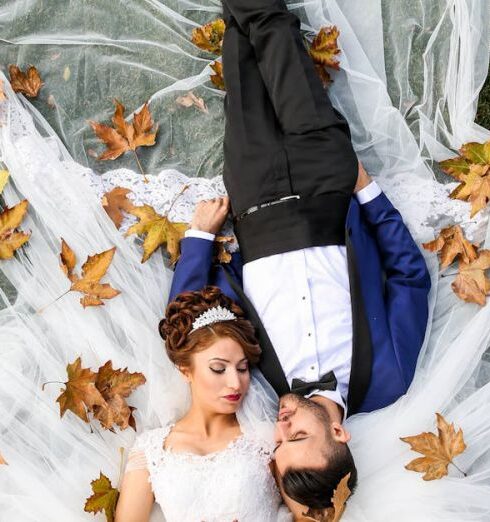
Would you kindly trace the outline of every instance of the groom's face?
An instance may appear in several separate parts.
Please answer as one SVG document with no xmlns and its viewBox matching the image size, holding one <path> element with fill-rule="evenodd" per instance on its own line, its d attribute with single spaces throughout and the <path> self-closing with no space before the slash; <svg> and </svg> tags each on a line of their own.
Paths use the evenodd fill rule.
<svg viewBox="0 0 490 522">
<path fill-rule="evenodd" d="M 330 433 L 331 420 L 325 408 L 308 399 L 293 394 L 289 394 L 282 397 L 280 401 L 280 408 L 275 430 L 275 459 L 277 471 L 282 476 L 288 468 L 299 468 L 322 469 L 327 465 L 328 452 L 327 452 Z"/>
</svg>

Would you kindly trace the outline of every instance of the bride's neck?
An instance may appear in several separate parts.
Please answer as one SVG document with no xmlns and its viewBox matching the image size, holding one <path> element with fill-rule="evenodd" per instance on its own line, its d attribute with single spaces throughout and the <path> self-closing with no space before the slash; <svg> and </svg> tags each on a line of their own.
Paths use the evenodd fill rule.
<svg viewBox="0 0 490 522">
<path fill-rule="evenodd" d="M 240 427 L 235 414 L 222 414 L 203 410 L 199 405 L 192 405 L 190 409 L 184 417 L 178 423 L 180 428 L 192 433 L 201 435 L 204 438 L 212 438 L 216 435 L 222 435 L 224 431 L 236 427 Z"/>
</svg>

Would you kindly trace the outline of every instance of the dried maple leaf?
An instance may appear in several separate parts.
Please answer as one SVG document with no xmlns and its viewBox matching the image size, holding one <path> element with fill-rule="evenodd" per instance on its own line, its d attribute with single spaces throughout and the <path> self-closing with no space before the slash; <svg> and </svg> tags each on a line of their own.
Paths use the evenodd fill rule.
<svg viewBox="0 0 490 522">
<path fill-rule="evenodd" d="M 9 177 L 9 172 L 6 170 L 0 170 L 0 194 L 2 193 L 8 181 Z"/>
<path fill-rule="evenodd" d="M 143 146 L 151 146 L 155 144 L 158 127 L 153 130 L 154 123 L 148 107 L 148 102 L 144 104 L 140 112 L 134 114 L 133 123 L 125 122 L 124 115 L 125 108 L 118 100 L 114 100 L 116 107 L 112 120 L 114 128 L 91 120 L 89 122 L 96 135 L 106 144 L 107 150 L 98 157 L 99 160 L 114 160 L 126 152 L 131 150 L 135 153 L 137 148 Z M 138 160 L 138 165 L 141 170 L 141 166 Z"/>
<path fill-rule="evenodd" d="M 311 43 L 309 50 L 310 55 L 314 61 L 316 70 L 320 77 L 324 86 L 327 87 L 332 81 L 330 74 L 324 69 L 328 67 L 339 70 L 340 64 L 337 58 L 341 51 L 338 45 L 338 38 L 340 33 L 336 26 L 332 26 L 330 27 L 322 27 Z"/>
<path fill-rule="evenodd" d="M 115 511 L 119 496 L 119 492 L 116 488 L 112 487 L 111 481 L 101 472 L 99 478 L 92 481 L 91 485 L 93 493 L 86 501 L 84 508 L 85 512 L 96 514 L 104 510 L 107 522 L 113 522 L 115 517 Z"/>
<path fill-rule="evenodd" d="M 490 294 L 490 280 L 485 274 L 485 270 L 490 269 L 490 250 L 483 250 L 478 253 L 478 257 L 473 261 L 469 263 L 459 262 L 458 274 L 452 285 L 453 291 L 464 301 L 478 304 L 483 307 L 486 302 L 486 296 Z"/>
<path fill-rule="evenodd" d="M 107 361 L 103 366 L 99 368 L 95 384 L 105 401 L 106 405 L 94 407 L 94 417 L 99 420 L 104 428 L 111 429 L 115 423 L 122 429 L 126 429 L 130 426 L 136 429 L 134 418 L 132 414 L 134 408 L 128 406 L 125 400 L 135 389 L 146 382 L 144 375 L 140 373 L 129 373 L 126 368 L 122 369 L 112 369 L 112 361 Z"/>
<path fill-rule="evenodd" d="M 27 69 L 26 73 L 22 72 L 18 66 L 10 64 L 9 69 L 10 81 L 12 89 L 16 92 L 22 93 L 29 97 L 37 97 L 39 91 L 44 84 L 41 79 L 38 70 L 32 65 Z"/>
<path fill-rule="evenodd" d="M 348 486 L 351 474 L 350 473 L 343 477 L 334 491 L 332 498 L 331 497 L 332 506 L 325 509 L 316 509 L 310 508 L 307 513 L 303 513 L 297 522 L 305 522 L 309 521 L 322 522 L 338 522 L 340 519 L 345 509 L 346 502 L 351 495 L 351 491 Z"/>
<path fill-rule="evenodd" d="M 96 387 L 95 382 L 97 374 L 88 369 L 81 368 L 81 359 L 79 356 L 75 361 L 67 366 L 68 381 L 64 383 L 66 387 L 62 394 L 56 399 L 60 406 L 60 415 L 62 418 L 66 411 L 70 410 L 83 420 L 88 423 L 87 411 L 92 410 L 94 406 L 101 406 L 105 404 L 104 398 Z"/>
<path fill-rule="evenodd" d="M 20 231 L 16 231 L 16 229 L 21 223 L 27 211 L 28 205 L 28 200 L 23 200 L 12 208 L 6 207 L 0 215 L 0 259 L 4 260 L 12 258 L 15 251 L 29 240 L 31 233 L 27 233 Z"/>
<path fill-rule="evenodd" d="M 210 78 L 212 82 L 215 86 L 216 87 L 221 90 L 226 90 L 226 89 L 223 76 L 223 70 L 222 63 L 218 61 L 214 61 L 214 62 L 210 64 L 210 66 L 213 70 L 215 74 L 211 74 Z"/>
<path fill-rule="evenodd" d="M 464 233 L 459 225 L 455 225 L 442 229 L 438 237 L 434 240 L 423 244 L 424 248 L 432 252 L 440 252 L 441 268 L 447 268 L 459 256 L 466 264 L 476 259 L 478 246 L 471 243 L 464 237 Z"/>
<path fill-rule="evenodd" d="M 160 245 L 166 245 L 167 250 L 170 255 L 170 260 L 173 265 L 176 262 L 180 253 L 180 241 L 188 227 L 187 223 L 173 223 L 169 221 L 167 217 L 159 215 L 151 206 L 146 205 L 134 207 L 129 212 L 137 217 L 141 220 L 129 228 L 125 235 L 136 234 L 142 235 L 146 234 L 143 245 L 144 254 L 141 262 L 144 263 Z"/>
<path fill-rule="evenodd" d="M 215 253 L 214 258 L 215 262 L 228 264 L 226 263 L 230 263 L 232 258 L 231 254 L 225 249 L 225 243 L 233 243 L 236 239 L 232 236 L 216 236 L 214 242 L 215 240 Z"/>
<path fill-rule="evenodd" d="M 438 436 L 430 432 L 425 432 L 415 436 L 404 437 L 400 439 L 409 444 L 412 450 L 420 453 L 425 456 L 415 459 L 404 467 L 409 470 L 424 473 L 423 479 L 427 481 L 440 479 L 448 474 L 448 467 L 455 457 L 463 452 L 466 448 L 462 430 L 456 432 L 453 424 L 447 423 L 443 416 L 437 413 L 437 422 Z"/>
<path fill-rule="evenodd" d="M 123 218 L 122 210 L 127 212 L 134 207 L 133 203 L 126 196 L 132 191 L 122 187 L 116 187 L 103 195 L 102 202 L 103 206 L 107 213 L 118 229 L 120 228 Z"/>
<path fill-rule="evenodd" d="M 3 80 L 0 79 L 0 102 L 2 102 L 6 100 L 7 98 L 6 93 L 5 95 L 3 84 Z"/>
<path fill-rule="evenodd" d="M 8 465 L 7 461 L 3 458 L 2 454 L 0 454 L 0 465 Z"/>
<path fill-rule="evenodd" d="M 197 28 L 194 28 L 192 32 L 192 42 L 198 47 L 202 49 L 221 56 L 223 39 L 226 25 L 223 19 L 219 18 L 209 23 Z"/>
<path fill-rule="evenodd" d="M 120 291 L 112 288 L 109 284 L 101 284 L 100 279 L 104 276 L 112 261 L 116 248 L 116 246 L 103 252 L 92 256 L 88 256 L 86 261 L 82 266 L 82 278 L 78 277 L 73 271 L 76 263 L 76 257 L 74 253 L 67 243 L 62 238 L 62 251 L 60 255 L 61 263 L 61 268 L 72 284 L 69 291 L 77 291 L 86 294 L 79 300 L 83 307 L 104 305 L 103 299 L 110 299 L 115 297 L 120 294 Z"/>
<path fill-rule="evenodd" d="M 190 90 L 186 95 L 180 96 L 175 100 L 177 104 L 187 108 L 194 106 L 203 113 L 208 114 L 209 112 L 203 98 L 197 96 Z"/>
<path fill-rule="evenodd" d="M 448 174 L 460 182 L 460 184 L 450 195 L 451 198 L 469 201 L 472 205 L 471 217 L 472 217 L 486 206 L 490 199 L 490 140 L 484 143 L 477 143 L 475 142 L 464 144 L 460 150 L 460 156 L 439 163 L 441 168 Z"/>
</svg>

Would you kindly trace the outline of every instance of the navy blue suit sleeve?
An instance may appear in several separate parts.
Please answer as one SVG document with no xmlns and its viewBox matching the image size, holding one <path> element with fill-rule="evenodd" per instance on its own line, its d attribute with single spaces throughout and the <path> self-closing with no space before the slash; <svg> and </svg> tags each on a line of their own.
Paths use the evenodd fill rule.
<svg viewBox="0 0 490 522">
<path fill-rule="evenodd" d="M 192 237 L 188 237 L 181 240 L 181 255 L 175 267 L 174 275 L 168 301 L 172 301 L 179 293 L 187 291 L 197 291 L 209 285 L 218 286 L 224 294 L 237 301 L 238 298 L 230 286 L 223 272 L 224 267 L 213 264 L 213 241 Z M 241 264 L 239 254 L 233 254 L 230 266 L 230 273 L 241 285 Z"/>
<path fill-rule="evenodd" d="M 407 388 L 412 380 L 419 352 L 424 340 L 428 318 L 428 295 L 431 285 L 430 276 L 424 258 L 406 226 L 400 214 L 383 193 L 371 201 L 361 206 L 364 218 L 374 233 L 386 276 L 385 291 L 385 303 L 389 328 L 391 333 L 393 345 L 405 372 L 404 376 Z"/>
</svg>

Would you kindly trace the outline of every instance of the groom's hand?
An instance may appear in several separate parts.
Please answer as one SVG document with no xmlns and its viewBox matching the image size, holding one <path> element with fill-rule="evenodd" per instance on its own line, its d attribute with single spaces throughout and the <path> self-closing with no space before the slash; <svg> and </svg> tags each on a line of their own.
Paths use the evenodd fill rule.
<svg viewBox="0 0 490 522">
<path fill-rule="evenodd" d="M 358 192 L 367 186 L 372 182 L 372 178 L 368 175 L 361 162 L 359 160 L 358 164 L 359 168 L 358 173 L 358 177 L 356 185 L 354 189 L 354 193 Z"/>
<path fill-rule="evenodd" d="M 221 229 L 229 212 L 229 197 L 223 197 L 199 202 L 196 206 L 193 218 L 190 227 L 192 229 L 217 234 Z"/>
</svg>

